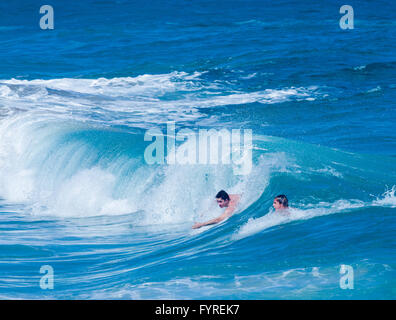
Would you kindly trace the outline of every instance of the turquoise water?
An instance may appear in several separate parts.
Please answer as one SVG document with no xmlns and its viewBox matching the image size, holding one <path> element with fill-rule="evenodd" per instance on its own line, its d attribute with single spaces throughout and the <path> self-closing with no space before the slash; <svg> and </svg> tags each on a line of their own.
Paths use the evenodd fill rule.
<svg viewBox="0 0 396 320">
<path fill-rule="evenodd" d="M 0 299 L 395 299 L 395 279 L 396 137 L 394 126 L 396 115 L 395 5 L 389 1 L 353 1 L 355 30 L 339 29 L 339 2 L 291 1 L 196 1 L 192 2 L 88 1 L 71 5 L 65 1 L 54 1 L 55 30 L 41 30 L 38 25 L 40 4 L 36 0 L 0 3 Z M 166 124 L 174 121 L 177 133 L 186 128 L 197 134 L 200 129 L 251 129 L 253 134 L 251 171 L 243 175 L 235 174 L 235 164 L 148 164 L 143 155 L 150 142 L 143 139 L 147 131 L 155 127 L 166 133 Z M 213 198 L 220 189 L 243 194 L 237 213 L 224 223 L 197 230 L 190 229 L 194 222 L 212 219 L 221 213 Z M 281 192 L 288 195 L 291 207 L 289 216 L 280 215 L 272 210 L 273 197 Z M 40 267 L 50 265 L 54 273 L 54 289 L 41 289 Z M 353 267 L 354 289 L 341 289 L 342 265 Z M 179 151 L 190 142 L 176 143 Z"/>
</svg>

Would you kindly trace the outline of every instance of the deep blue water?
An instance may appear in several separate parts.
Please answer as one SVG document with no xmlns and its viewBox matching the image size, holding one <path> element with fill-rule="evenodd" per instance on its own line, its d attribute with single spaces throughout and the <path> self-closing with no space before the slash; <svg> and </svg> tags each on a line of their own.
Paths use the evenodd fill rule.
<svg viewBox="0 0 396 320">
<path fill-rule="evenodd" d="M 396 115 L 396 5 L 391 1 L 349 1 L 354 10 L 354 30 L 342 30 L 339 25 L 341 3 L 337 1 L 89 1 L 51 1 L 54 11 L 55 30 L 40 30 L 40 0 L 0 2 L 0 299 L 395 299 L 396 133 L 394 126 Z M 195 165 L 148 164 L 143 155 L 150 142 L 143 139 L 147 130 L 156 127 L 164 132 L 168 122 L 175 122 L 176 130 L 189 129 L 198 134 L 200 129 L 251 129 L 253 134 L 252 167 L 248 174 L 237 175 L 233 164 Z M 243 194 L 238 212 L 225 222 L 205 229 L 191 230 L 192 223 L 212 218 L 222 213 L 213 200 L 220 189 Z M 282 216 L 272 210 L 273 196 L 287 193 L 292 208 L 290 216 Z M 52 266 L 54 273 L 54 288 L 45 290 L 40 287 L 40 268 L 44 265 Z M 341 289 L 341 264 L 353 267 L 354 289 Z M 177 142 L 178 151 L 189 143 Z"/>
</svg>

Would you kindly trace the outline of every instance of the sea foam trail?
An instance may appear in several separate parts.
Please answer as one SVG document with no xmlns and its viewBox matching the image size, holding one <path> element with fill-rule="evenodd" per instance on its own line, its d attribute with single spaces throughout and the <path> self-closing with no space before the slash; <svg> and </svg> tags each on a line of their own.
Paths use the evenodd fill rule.
<svg viewBox="0 0 396 320">
<path fill-rule="evenodd" d="M 272 227 L 296 221 L 305 220 L 326 215 L 329 215 L 337 213 L 347 213 L 357 209 L 379 206 L 380 207 L 396 207 L 396 198 L 395 194 L 396 186 L 393 186 L 392 189 L 388 190 L 380 197 L 373 201 L 367 202 L 355 199 L 349 200 L 341 199 L 331 203 L 319 202 L 321 203 L 307 205 L 305 209 L 291 207 L 284 211 L 275 211 L 272 209 L 264 216 L 257 218 L 251 218 L 234 233 L 232 237 L 235 240 L 241 239 L 256 234 Z"/>
<path fill-rule="evenodd" d="M 293 221 L 310 219 L 316 217 L 340 212 L 344 212 L 352 209 L 364 207 L 364 202 L 357 200 L 340 200 L 330 204 L 323 204 L 316 205 L 312 208 L 308 209 L 290 208 L 282 212 L 278 212 L 271 209 L 267 214 L 259 218 L 252 218 L 248 220 L 248 222 L 241 226 L 237 232 L 232 236 L 235 240 L 250 236 L 274 226 L 285 224 Z"/>
</svg>

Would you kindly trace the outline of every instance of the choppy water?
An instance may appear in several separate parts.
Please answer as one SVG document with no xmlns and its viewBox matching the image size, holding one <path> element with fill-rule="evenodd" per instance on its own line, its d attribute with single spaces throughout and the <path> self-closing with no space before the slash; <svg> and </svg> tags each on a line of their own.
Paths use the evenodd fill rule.
<svg viewBox="0 0 396 320">
<path fill-rule="evenodd" d="M 0 298 L 117 299 L 395 299 L 396 136 L 394 126 L 396 115 L 395 5 L 390 1 L 354 1 L 355 30 L 342 30 L 339 26 L 339 4 L 335 1 L 277 1 L 195 1 L 187 4 L 182 1 L 91 1 L 71 5 L 66 1 L 53 1 L 56 29 L 44 31 L 38 28 L 40 2 L 34 1 L 3 2 L 0 8 Z M 148 164 L 143 154 L 150 142 L 143 140 L 147 130 L 156 127 L 164 131 L 168 121 L 175 121 L 177 131 L 184 129 L 251 129 L 253 133 L 252 168 L 248 175 L 236 175 L 234 165 L 194 165 Z M 220 189 L 243 194 L 239 211 L 224 223 L 204 229 L 191 230 L 192 223 L 215 217 L 221 213 L 213 198 Z M 274 195 L 287 194 L 292 207 L 290 216 L 278 215 L 271 207 Z M 40 289 L 40 268 L 48 264 L 54 269 L 54 290 Z M 354 270 L 354 289 L 341 289 L 340 268 L 344 263 Z M 179 142 L 178 149 L 188 144 Z"/>
</svg>

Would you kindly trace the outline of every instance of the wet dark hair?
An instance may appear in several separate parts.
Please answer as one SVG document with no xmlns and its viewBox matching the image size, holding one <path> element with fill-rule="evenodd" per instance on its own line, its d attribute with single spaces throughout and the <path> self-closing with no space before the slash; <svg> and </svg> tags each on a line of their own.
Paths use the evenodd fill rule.
<svg viewBox="0 0 396 320">
<path fill-rule="evenodd" d="M 221 198 L 223 200 L 230 200 L 230 198 L 228 194 L 223 190 L 222 190 L 218 192 L 216 196 L 216 198 Z"/>
<path fill-rule="evenodd" d="M 279 195 L 275 197 L 275 200 L 284 207 L 287 208 L 288 206 L 288 200 L 286 196 L 287 195 Z"/>
</svg>

